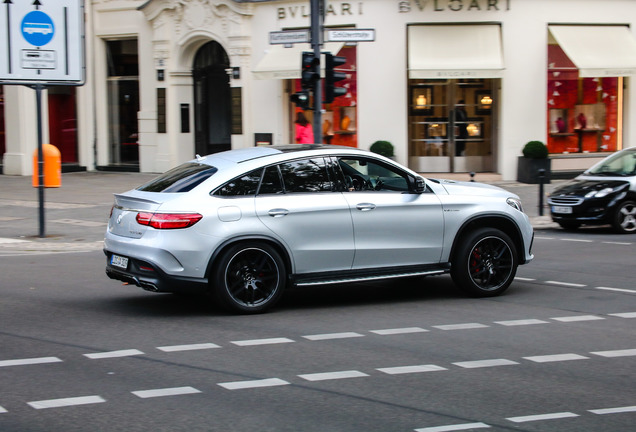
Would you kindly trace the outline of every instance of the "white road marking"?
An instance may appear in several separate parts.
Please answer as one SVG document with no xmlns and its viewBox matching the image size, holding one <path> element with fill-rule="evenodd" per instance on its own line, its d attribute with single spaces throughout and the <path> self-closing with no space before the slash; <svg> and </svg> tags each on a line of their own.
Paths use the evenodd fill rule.
<svg viewBox="0 0 636 432">
<path fill-rule="evenodd" d="M 187 386 L 185 387 L 181 387 L 158 389 L 147 390 L 137 391 L 132 391 L 131 393 L 141 398 L 149 398 L 180 395 L 190 394 L 201 393 L 201 391 L 197 389 L 192 387 Z"/>
<path fill-rule="evenodd" d="M 557 354 L 555 355 L 547 355 L 539 356 L 523 357 L 524 359 L 535 362 L 540 363 L 553 362 L 568 361 L 588 359 L 590 358 L 576 354 Z"/>
<path fill-rule="evenodd" d="M 105 352 L 84 354 L 87 357 L 91 359 L 96 359 L 113 358 L 130 356 L 139 355 L 143 355 L 143 352 L 135 349 L 129 349 L 127 350 L 122 350 Z"/>
<path fill-rule="evenodd" d="M 511 365 L 518 365 L 519 363 L 511 360 L 503 359 L 492 359 L 488 360 L 469 361 L 461 362 L 457 362 L 452 364 L 464 368 L 476 368 L 491 367 Z"/>
<path fill-rule="evenodd" d="M 415 365 L 411 366 L 390 367 L 386 368 L 377 368 L 378 371 L 391 375 L 403 374 L 418 373 L 440 371 L 444 371 L 449 369 L 435 365 Z"/>
<path fill-rule="evenodd" d="M 632 245 L 633 243 L 628 242 L 624 242 L 608 241 L 604 241 L 600 243 L 606 244 L 619 245 Z"/>
<path fill-rule="evenodd" d="M 330 372 L 324 373 L 319 373 L 299 375 L 298 376 L 308 381 L 322 381 L 327 380 L 346 379 L 351 378 L 366 377 L 370 375 L 359 371 L 351 370 L 349 371 Z"/>
<path fill-rule="evenodd" d="M 364 335 L 358 333 L 352 332 L 344 332 L 340 333 L 321 334 L 301 336 L 304 338 L 314 341 L 334 339 L 352 338 L 357 337 L 363 337 Z"/>
<path fill-rule="evenodd" d="M 573 322 L 586 321 L 603 320 L 606 318 L 594 315 L 580 315 L 578 316 L 557 317 L 551 318 L 551 319 L 562 322 Z"/>
<path fill-rule="evenodd" d="M 288 338 L 266 338 L 264 339 L 243 340 L 239 341 L 231 341 L 231 343 L 240 346 L 249 346 L 264 345 L 273 344 L 292 343 L 296 341 Z"/>
<path fill-rule="evenodd" d="M 487 325 L 476 323 L 466 323 L 462 324 L 458 324 L 444 325 L 432 326 L 435 328 L 442 330 L 460 330 L 469 329 L 484 328 L 488 327 Z"/>
<path fill-rule="evenodd" d="M 28 358 L 24 359 L 4 360 L 0 361 L 0 367 L 13 366 L 29 365 L 50 363 L 61 362 L 63 361 L 56 357 L 43 357 L 39 358 Z"/>
<path fill-rule="evenodd" d="M 626 349 L 624 350 L 601 351 L 599 352 L 591 352 L 591 355 L 592 354 L 604 357 L 612 358 L 617 357 L 636 356 L 636 349 Z"/>
<path fill-rule="evenodd" d="M 415 429 L 415 432 L 448 432 L 466 430 L 473 429 L 477 429 L 490 428 L 491 426 L 480 422 L 472 423 L 451 425 L 432 427 L 423 428 Z"/>
<path fill-rule="evenodd" d="M 86 396 L 84 397 L 65 398 L 59 399 L 43 400 L 39 401 L 27 402 L 28 405 L 35 409 L 42 409 L 63 407 L 70 406 L 84 405 L 88 404 L 103 403 L 107 401 L 99 396 Z"/>
<path fill-rule="evenodd" d="M 7 413 L 8 411 L 4 408 L 1 406 L 0 407 L 0 413 Z"/>
<path fill-rule="evenodd" d="M 596 289 L 601 290 L 613 291 L 620 292 L 635 294 L 636 294 L 636 290 L 623 289 L 619 288 L 605 287 L 596 287 Z"/>
<path fill-rule="evenodd" d="M 499 324 L 505 326 L 517 326 L 530 325 L 543 324 L 547 324 L 550 322 L 537 319 L 523 319 L 525 320 L 520 320 L 500 321 L 496 321 L 495 324 Z"/>
<path fill-rule="evenodd" d="M 627 312 L 623 313 L 619 313 L 609 314 L 609 315 L 618 317 L 623 318 L 636 318 L 636 312 Z"/>
<path fill-rule="evenodd" d="M 506 419 L 512 422 L 519 423 L 546 420 L 550 420 L 566 418 L 579 417 L 579 415 L 571 412 L 560 412 L 558 413 L 553 413 L 537 415 L 522 416 L 516 417 L 511 417 Z"/>
<path fill-rule="evenodd" d="M 374 330 L 370 330 L 370 332 L 380 335 L 391 335 L 404 334 L 424 332 L 430 331 L 419 327 L 409 327 L 407 328 L 398 328 L 390 329 Z"/>
<path fill-rule="evenodd" d="M 9 238 L 0 238 L 0 244 L 4 244 L 23 243 L 28 242 L 28 240 L 17 239 Z"/>
<path fill-rule="evenodd" d="M 583 287 L 588 286 L 584 284 L 572 283 L 557 281 L 546 281 L 545 283 L 563 286 L 572 287 Z"/>
<path fill-rule="evenodd" d="M 564 238 L 560 239 L 563 241 L 576 242 L 591 243 L 595 242 L 593 240 L 585 239 L 577 239 Z"/>
<path fill-rule="evenodd" d="M 170 346 L 156 347 L 160 350 L 166 352 L 175 352 L 182 351 L 199 350 L 219 348 L 221 346 L 211 343 L 203 343 L 199 344 L 177 345 Z"/>
<path fill-rule="evenodd" d="M 613 414 L 631 412 L 636 412 L 636 406 L 628 406 L 624 407 L 620 407 L 601 409 L 589 410 L 589 412 L 596 414 L 602 415 L 609 414 Z"/>
<path fill-rule="evenodd" d="M 281 379 L 277 378 L 271 378 L 267 379 L 256 380 L 246 381 L 238 381 L 234 382 L 218 383 L 218 385 L 229 390 L 234 390 L 255 388 L 270 387 L 276 386 L 289 385 L 290 383 Z"/>
<path fill-rule="evenodd" d="M 534 281 L 537 279 L 531 278 L 519 277 L 515 277 L 514 280 L 523 281 Z"/>
</svg>

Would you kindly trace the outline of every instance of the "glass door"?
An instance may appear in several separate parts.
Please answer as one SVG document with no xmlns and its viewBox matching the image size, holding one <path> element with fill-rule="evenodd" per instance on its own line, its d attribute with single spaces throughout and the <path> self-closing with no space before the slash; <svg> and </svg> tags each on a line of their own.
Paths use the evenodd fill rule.
<svg viewBox="0 0 636 432">
<path fill-rule="evenodd" d="M 496 80 L 487 79 L 439 80 L 428 80 L 421 79 L 409 81 L 409 166 L 419 172 L 486 172 L 494 170 L 493 157 L 496 139 L 495 116 L 496 107 L 494 93 Z"/>
</svg>

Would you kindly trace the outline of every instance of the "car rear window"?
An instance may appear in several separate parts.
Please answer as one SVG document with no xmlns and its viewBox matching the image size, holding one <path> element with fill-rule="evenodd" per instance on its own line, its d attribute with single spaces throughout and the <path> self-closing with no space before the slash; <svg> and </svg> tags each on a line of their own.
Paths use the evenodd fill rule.
<svg viewBox="0 0 636 432">
<path fill-rule="evenodd" d="M 158 192 L 171 193 L 188 192 L 206 180 L 218 171 L 217 168 L 209 165 L 190 162 L 176 167 L 145 184 L 137 188 L 137 190 L 148 192 Z"/>
</svg>

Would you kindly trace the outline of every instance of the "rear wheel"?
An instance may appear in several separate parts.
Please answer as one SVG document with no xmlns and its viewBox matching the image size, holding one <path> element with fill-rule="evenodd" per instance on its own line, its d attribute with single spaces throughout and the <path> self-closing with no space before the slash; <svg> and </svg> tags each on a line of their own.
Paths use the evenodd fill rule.
<svg viewBox="0 0 636 432">
<path fill-rule="evenodd" d="M 509 236 L 500 230 L 493 228 L 480 228 L 468 234 L 459 244 L 451 264 L 451 276 L 456 285 L 473 296 L 486 297 L 499 295 L 506 290 L 514 279 L 518 265 L 517 253 Z"/>
<path fill-rule="evenodd" d="M 247 244 L 238 244 L 231 247 L 223 253 L 216 265 L 213 280 L 214 284 L 214 293 L 223 306 L 234 312 L 245 313 L 258 313 L 263 312 L 273 306 L 279 299 L 285 287 L 286 273 L 283 260 L 274 248 L 262 242 Z"/>
<path fill-rule="evenodd" d="M 615 230 L 620 233 L 632 233 L 636 232 L 636 202 L 629 200 L 619 203 L 614 215 L 614 219 L 612 224 Z"/>
</svg>

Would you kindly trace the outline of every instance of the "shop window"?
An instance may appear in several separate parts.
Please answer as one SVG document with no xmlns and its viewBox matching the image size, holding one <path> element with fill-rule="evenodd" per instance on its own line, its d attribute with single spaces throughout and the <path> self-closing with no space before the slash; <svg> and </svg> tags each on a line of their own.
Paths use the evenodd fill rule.
<svg viewBox="0 0 636 432">
<path fill-rule="evenodd" d="M 580 78 L 576 67 L 567 57 L 559 45 L 551 44 L 548 48 L 548 86 L 547 93 L 548 115 L 548 149 L 550 153 L 569 153 L 612 152 L 618 150 L 621 131 L 619 113 L 622 102 L 622 77 Z"/>
</svg>

